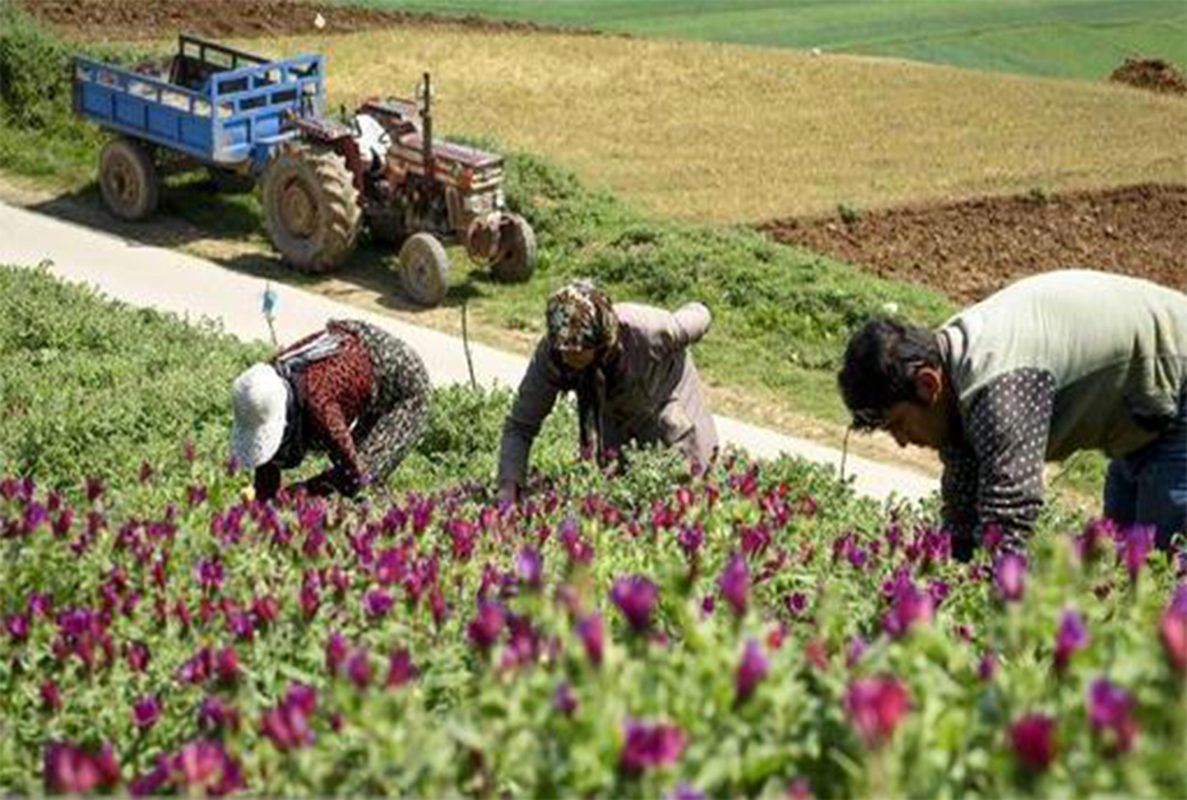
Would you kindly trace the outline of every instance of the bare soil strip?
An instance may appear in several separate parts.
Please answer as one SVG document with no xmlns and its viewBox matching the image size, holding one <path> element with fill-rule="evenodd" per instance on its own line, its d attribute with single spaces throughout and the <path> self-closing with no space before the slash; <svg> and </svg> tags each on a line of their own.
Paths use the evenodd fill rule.
<svg viewBox="0 0 1187 800">
<path fill-rule="evenodd" d="M 975 301 L 1026 275 L 1074 265 L 1144 277 L 1187 292 L 1187 185 L 1152 184 L 1098 191 L 974 199 L 950 204 L 912 206 L 868 212 L 764 223 L 760 228 L 780 242 L 799 245 L 859 265 L 880 276 L 926 284 L 961 302 Z"/>
<path fill-rule="evenodd" d="M 491 20 L 474 16 L 462 17 L 366 8 L 309 0 L 121 0 L 22 0 L 22 7 L 63 34 L 73 39 L 127 41 L 171 38 L 182 32 L 211 37 L 259 37 L 322 33 L 335 34 L 401 27 L 448 25 L 487 31 L 598 33 L 525 22 Z M 317 28 L 314 23 L 320 15 L 324 26 Z"/>
</svg>

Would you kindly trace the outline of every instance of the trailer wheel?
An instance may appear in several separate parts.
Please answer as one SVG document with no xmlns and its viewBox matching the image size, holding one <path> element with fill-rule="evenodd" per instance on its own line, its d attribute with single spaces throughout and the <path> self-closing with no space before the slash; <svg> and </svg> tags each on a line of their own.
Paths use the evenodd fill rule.
<svg viewBox="0 0 1187 800">
<path fill-rule="evenodd" d="M 534 272 L 537 260 L 537 250 L 534 232 L 529 224 L 523 217 L 513 214 L 506 214 L 507 220 L 503 225 L 500 234 L 499 250 L 491 264 L 491 268 L 496 279 L 506 282 L 523 282 L 528 280 Z"/>
<path fill-rule="evenodd" d="M 274 245 L 288 263 L 300 270 L 315 273 L 329 272 L 341 265 L 353 253 L 361 225 L 362 214 L 352 176 L 342 156 L 330 148 L 312 145 L 283 150 L 266 169 L 261 186 L 261 197 L 267 231 Z"/>
<path fill-rule="evenodd" d="M 131 138 L 118 137 L 111 140 L 103 147 L 99 159 L 99 179 L 101 194 L 107 207 L 116 216 L 127 221 L 140 221 L 152 215 L 158 206 L 160 189 L 156 168 L 147 150 Z"/>
<path fill-rule="evenodd" d="M 447 293 L 450 263 L 444 247 L 432 234 L 418 233 L 407 238 L 399 252 L 399 273 L 404 292 L 416 303 L 429 307 L 439 305 Z"/>
</svg>

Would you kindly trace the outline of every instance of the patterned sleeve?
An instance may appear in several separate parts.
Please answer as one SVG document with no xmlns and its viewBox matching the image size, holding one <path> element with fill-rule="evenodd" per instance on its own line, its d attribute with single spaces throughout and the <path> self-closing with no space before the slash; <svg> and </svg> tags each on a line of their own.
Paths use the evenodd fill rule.
<svg viewBox="0 0 1187 800">
<path fill-rule="evenodd" d="M 1009 543 L 1016 547 L 1033 528 L 1043 503 L 1043 470 L 1054 404 L 1055 380 L 1050 372 L 1033 368 L 1025 368 L 1010 372 L 993 380 L 973 398 L 965 424 L 965 435 L 976 458 L 976 519 L 982 529 L 990 525 L 998 526 Z"/>
<path fill-rule="evenodd" d="M 328 454 L 335 465 L 350 481 L 356 481 L 364 474 L 351 433 L 350 425 L 338 401 L 332 396 L 318 396 L 311 391 L 307 406 L 312 426 L 323 433 Z"/>
<path fill-rule="evenodd" d="M 942 509 L 941 514 L 944 526 L 961 546 L 970 545 L 974 541 L 977 524 L 977 490 L 978 482 L 977 459 L 972 449 L 966 446 L 944 448 L 940 454 L 943 467 L 941 486 Z"/>
</svg>

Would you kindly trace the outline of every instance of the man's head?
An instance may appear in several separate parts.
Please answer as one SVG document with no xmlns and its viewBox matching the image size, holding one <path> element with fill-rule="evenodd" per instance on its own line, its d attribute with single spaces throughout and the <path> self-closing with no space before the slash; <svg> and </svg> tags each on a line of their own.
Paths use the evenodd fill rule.
<svg viewBox="0 0 1187 800">
<path fill-rule="evenodd" d="M 902 447 L 911 444 L 939 449 L 951 443 L 954 428 L 951 407 L 951 387 L 944 372 L 939 347 L 934 333 L 925 328 L 903 324 L 889 319 L 878 319 L 868 323 L 853 335 L 847 347 L 838 380 L 843 398 L 853 417 L 853 427 L 866 430 L 882 429 L 888 431 Z"/>
<path fill-rule="evenodd" d="M 608 296 L 589 280 L 579 280 L 560 289 L 548 299 L 546 317 L 549 342 L 553 350 L 567 367 L 574 370 L 585 369 L 598 360 L 616 344 L 618 336 L 618 320 Z"/>
</svg>

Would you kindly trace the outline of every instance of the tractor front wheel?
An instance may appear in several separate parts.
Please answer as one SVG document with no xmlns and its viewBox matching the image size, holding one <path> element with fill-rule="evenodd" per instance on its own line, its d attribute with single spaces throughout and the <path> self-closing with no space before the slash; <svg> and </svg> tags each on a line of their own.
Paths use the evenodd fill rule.
<svg viewBox="0 0 1187 800">
<path fill-rule="evenodd" d="M 500 231 L 498 251 L 490 266 L 496 279 L 506 282 L 523 282 L 528 280 L 534 272 L 537 259 L 537 251 L 534 233 L 528 222 L 520 216 L 513 214 L 507 214 Z"/>
<path fill-rule="evenodd" d="M 418 233 L 407 238 L 399 252 L 400 279 L 405 293 L 416 303 L 428 307 L 437 306 L 447 294 L 450 263 L 444 247 L 432 234 Z"/>
<path fill-rule="evenodd" d="M 314 145 L 302 145 L 286 149 L 276 156 L 265 172 L 261 186 L 261 197 L 267 231 L 273 243 L 288 263 L 300 270 L 313 273 L 326 273 L 340 266 L 353 253 L 361 225 L 362 214 L 352 176 L 343 157 L 330 148 Z"/>
<path fill-rule="evenodd" d="M 159 202 L 159 182 L 154 162 L 146 149 L 134 140 L 122 137 L 118 137 L 108 142 L 100 152 L 99 167 L 100 189 L 104 202 L 114 215 L 127 221 L 140 221 L 152 215 Z"/>
</svg>

